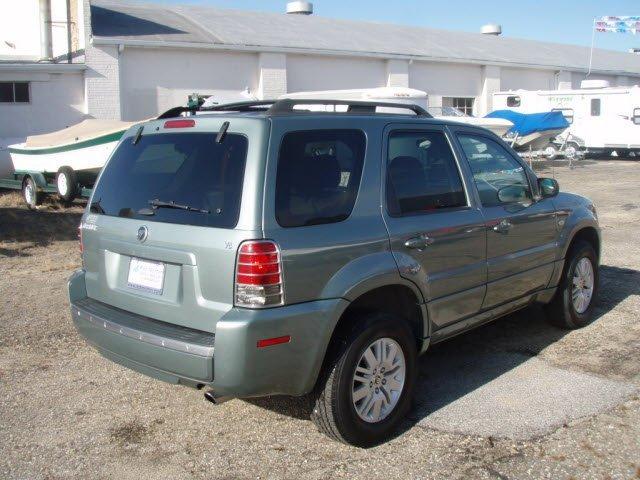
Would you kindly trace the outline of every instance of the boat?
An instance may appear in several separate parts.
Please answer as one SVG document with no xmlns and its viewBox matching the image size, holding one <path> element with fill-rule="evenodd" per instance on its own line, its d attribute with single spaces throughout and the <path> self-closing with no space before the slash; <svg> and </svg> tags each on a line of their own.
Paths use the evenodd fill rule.
<svg viewBox="0 0 640 480">
<path fill-rule="evenodd" d="M 79 123 L 55 132 L 27 137 L 26 142 L 8 145 L 13 171 L 8 178 L 1 179 L 0 186 L 7 188 L 21 188 L 25 193 L 25 198 L 30 205 L 38 198 L 38 193 L 56 191 L 64 200 L 69 201 L 81 194 L 84 188 L 91 188 L 99 173 L 126 130 L 139 122 L 128 122 L 109 120 L 86 119 Z M 29 199 L 26 194 L 27 186 L 31 189 Z"/>
<path fill-rule="evenodd" d="M 460 122 L 482 127 L 488 129 L 501 138 L 513 127 L 513 123 L 507 119 L 487 117 L 479 117 L 471 116 L 454 107 L 444 106 L 446 107 L 431 107 L 427 110 L 436 118 L 441 118 Z"/>
<path fill-rule="evenodd" d="M 555 111 L 526 114 L 517 112 L 510 110 L 498 110 L 488 114 L 485 118 L 495 118 L 504 119 L 510 121 L 513 125 L 502 138 L 508 143 L 517 151 L 537 151 L 544 150 L 552 144 L 553 139 L 562 133 L 565 129 L 569 127 L 569 124 L 561 112 Z"/>
</svg>

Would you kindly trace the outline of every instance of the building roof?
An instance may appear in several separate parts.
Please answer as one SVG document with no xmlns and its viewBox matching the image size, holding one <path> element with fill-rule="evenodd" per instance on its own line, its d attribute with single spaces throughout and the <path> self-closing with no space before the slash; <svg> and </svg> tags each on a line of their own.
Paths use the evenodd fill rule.
<svg viewBox="0 0 640 480">
<path fill-rule="evenodd" d="M 272 51 L 364 56 L 384 58 L 408 58 L 441 61 L 535 67 L 575 71 L 587 71 L 590 49 L 585 47 L 471 33 L 382 23 L 335 19 L 312 15 L 297 15 L 233 10 L 191 5 L 132 4 L 123 0 L 91 0 L 91 21 L 94 44 L 108 43 L 130 45 L 187 47 L 258 51 Z M 594 49 L 592 72 L 640 76 L 640 56 L 628 52 Z"/>
</svg>

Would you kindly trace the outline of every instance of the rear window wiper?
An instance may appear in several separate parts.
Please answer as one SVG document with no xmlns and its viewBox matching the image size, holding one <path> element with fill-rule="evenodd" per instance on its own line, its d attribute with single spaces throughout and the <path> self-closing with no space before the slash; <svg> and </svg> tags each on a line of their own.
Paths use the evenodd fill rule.
<svg viewBox="0 0 640 480">
<path fill-rule="evenodd" d="M 139 214 L 148 215 L 154 215 L 156 210 L 159 208 L 167 208 L 178 209 L 195 212 L 209 214 L 210 212 L 209 210 L 193 207 L 189 205 L 179 204 L 172 201 L 163 201 L 158 199 L 148 200 L 148 204 L 151 205 L 152 209 L 148 209 L 144 208 L 138 211 Z"/>
</svg>

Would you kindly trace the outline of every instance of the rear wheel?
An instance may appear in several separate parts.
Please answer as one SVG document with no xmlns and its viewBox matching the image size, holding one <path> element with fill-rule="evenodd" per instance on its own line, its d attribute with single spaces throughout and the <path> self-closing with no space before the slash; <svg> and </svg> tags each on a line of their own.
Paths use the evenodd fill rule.
<svg viewBox="0 0 640 480">
<path fill-rule="evenodd" d="M 35 182 L 32 177 L 28 176 L 23 180 L 22 189 L 23 197 L 29 209 L 34 209 L 41 204 L 42 200 L 42 193 L 38 191 L 37 186 Z"/>
<path fill-rule="evenodd" d="M 573 329 L 580 328 L 588 324 L 592 320 L 594 306 L 598 291 L 599 274 L 596 253 L 592 245 L 584 241 L 580 241 L 572 247 L 560 284 L 552 302 L 546 308 L 549 322 L 562 328 Z"/>
<path fill-rule="evenodd" d="M 61 199 L 67 202 L 73 201 L 77 195 L 77 179 L 76 174 L 72 168 L 68 167 L 61 167 L 56 176 L 56 184 L 57 192 Z"/>
<path fill-rule="evenodd" d="M 370 314 L 360 320 L 345 340 L 342 351 L 337 354 L 315 394 L 312 419 L 320 431 L 339 441 L 363 447 L 374 445 L 388 438 L 398 426 L 410 408 L 416 375 L 416 342 L 409 328 L 403 320 L 384 314 Z"/>
</svg>

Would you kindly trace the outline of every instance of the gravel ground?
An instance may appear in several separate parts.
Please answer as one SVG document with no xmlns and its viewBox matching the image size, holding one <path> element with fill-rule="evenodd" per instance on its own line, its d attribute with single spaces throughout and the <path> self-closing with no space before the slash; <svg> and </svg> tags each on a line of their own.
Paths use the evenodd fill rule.
<svg viewBox="0 0 640 480">
<path fill-rule="evenodd" d="M 0 193 L 0 479 L 108 478 L 130 479 L 251 478 L 562 478 L 625 479 L 640 478 L 640 252 L 640 162 L 582 161 L 572 170 L 562 162 L 537 169 L 547 176 L 555 175 L 564 190 L 587 195 L 597 203 L 604 239 L 600 298 L 595 322 L 580 331 L 565 332 L 548 326 L 540 309 L 531 308 L 434 347 L 422 359 L 416 405 L 397 438 L 367 451 L 335 443 L 318 433 L 308 419 L 308 405 L 301 399 L 271 398 L 249 401 L 236 400 L 212 407 L 197 391 L 152 380 L 104 360 L 75 333 L 69 317 L 65 290 L 67 278 L 80 262 L 75 229 L 81 213 L 81 204 L 65 210 L 52 201 L 35 213 L 23 209 L 16 193 Z"/>
</svg>

